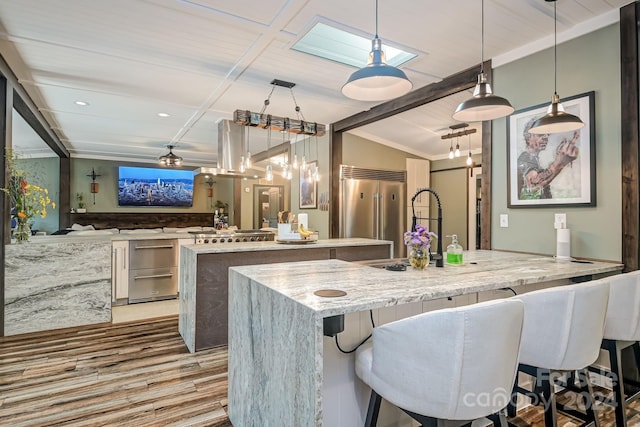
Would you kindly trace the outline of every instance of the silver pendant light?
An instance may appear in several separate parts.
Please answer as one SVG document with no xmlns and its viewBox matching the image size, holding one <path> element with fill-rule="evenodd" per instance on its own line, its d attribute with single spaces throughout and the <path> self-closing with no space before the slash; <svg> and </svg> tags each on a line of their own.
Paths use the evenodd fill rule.
<svg viewBox="0 0 640 427">
<path fill-rule="evenodd" d="M 487 76 L 484 72 L 484 0 L 482 0 L 481 25 L 481 68 L 477 83 L 474 89 L 473 96 L 460 104 L 457 108 L 452 117 L 456 120 L 466 122 L 482 121 L 491 120 L 509 115 L 515 110 L 508 100 L 493 94 L 490 84 L 487 81 Z"/>
<path fill-rule="evenodd" d="M 376 0 L 375 25 L 375 36 L 372 42 L 372 49 L 369 55 L 367 66 L 358 70 L 352 74 L 342 88 L 342 92 L 346 97 L 363 101 L 382 101 L 398 97 L 407 93 L 412 89 L 413 85 L 406 75 L 403 71 L 386 63 L 384 52 L 382 50 L 382 43 L 378 36 L 378 0 Z"/>
<path fill-rule="evenodd" d="M 548 1 L 553 1 L 554 5 L 554 93 L 546 114 L 534 122 L 528 133 L 537 134 L 547 134 L 568 132 L 582 128 L 585 125 L 579 117 L 565 112 L 564 108 L 560 102 L 560 98 L 557 92 L 557 19 L 556 4 L 555 0 L 545 0 Z"/>
</svg>

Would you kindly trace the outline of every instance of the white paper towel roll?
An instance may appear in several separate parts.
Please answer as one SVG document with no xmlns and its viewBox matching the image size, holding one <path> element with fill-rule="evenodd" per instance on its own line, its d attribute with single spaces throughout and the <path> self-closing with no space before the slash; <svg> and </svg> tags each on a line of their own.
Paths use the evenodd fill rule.
<svg viewBox="0 0 640 427">
<path fill-rule="evenodd" d="M 308 228 L 308 214 L 304 213 L 299 213 L 298 216 L 298 223 L 303 225 L 307 230 Z"/>
<path fill-rule="evenodd" d="M 570 259 L 570 229 L 563 228 L 565 229 L 557 229 L 557 240 L 556 257 L 559 259 Z"/>
</svg>

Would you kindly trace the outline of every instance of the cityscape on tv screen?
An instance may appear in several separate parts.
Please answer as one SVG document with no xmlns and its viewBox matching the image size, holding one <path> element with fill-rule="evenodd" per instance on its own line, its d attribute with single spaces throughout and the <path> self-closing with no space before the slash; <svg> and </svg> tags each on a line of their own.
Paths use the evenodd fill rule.
<svg viewBox="0 0 640 427">
<path fill-rule="evenodd" d="M 118 206 L 125 206 L 191 207 L 193 202 L 193 190 L 194 180 L 192 171 L 184 170 L 132 167 L 120 166 L 118 184 Z"/>
</svg>

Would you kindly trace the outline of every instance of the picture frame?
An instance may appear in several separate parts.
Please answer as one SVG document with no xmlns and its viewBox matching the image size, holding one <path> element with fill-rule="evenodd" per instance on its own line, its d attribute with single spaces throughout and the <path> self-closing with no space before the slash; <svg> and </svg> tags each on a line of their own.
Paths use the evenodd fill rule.
<svg viewBox="0 0 640 427">
<path fill-rule="evenodd" d="M 305 173 L 301 170 L 299 180 L 299 203 L 300 209 L 317 209 L 317 183 L 314 179 L 310 180 L 310 181 L 306 179 Z M 314 170 L 317 163 L 316 161 L 307 163 L 307 167 Z"/>
<path fill-rule="evenodd" d="M 595 92 L 591 91 L 560 100 L 566 112 L 578 116 L 585 124 L 580 130 L 536 136 L 526 132 L 533 122 L 547 113 L 548 103 L 537 105 L 516 111 L 507 118 L 507 207 L 512 208 L 519 208 L 596 206 L 595 122 Z"/>
</svg>

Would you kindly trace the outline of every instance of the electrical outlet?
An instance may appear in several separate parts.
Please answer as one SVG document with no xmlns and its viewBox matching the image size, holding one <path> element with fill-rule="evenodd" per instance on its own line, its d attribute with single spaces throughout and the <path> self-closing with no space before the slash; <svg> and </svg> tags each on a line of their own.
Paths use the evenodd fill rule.
<svg viewBox="0 0 640 427">
<path fill-rule="evenodd" d="M 508 228 L 509 224 L 508 223 L 508 214 L 500 214 L 500 227 L 504 228 Z"/>
<path fill-rule="evenodd" d="M 554 216 L 554 228 L 556 229 L 567 228 L 566 215 L 565 213 L 555 213 Z"/>
</svg>

